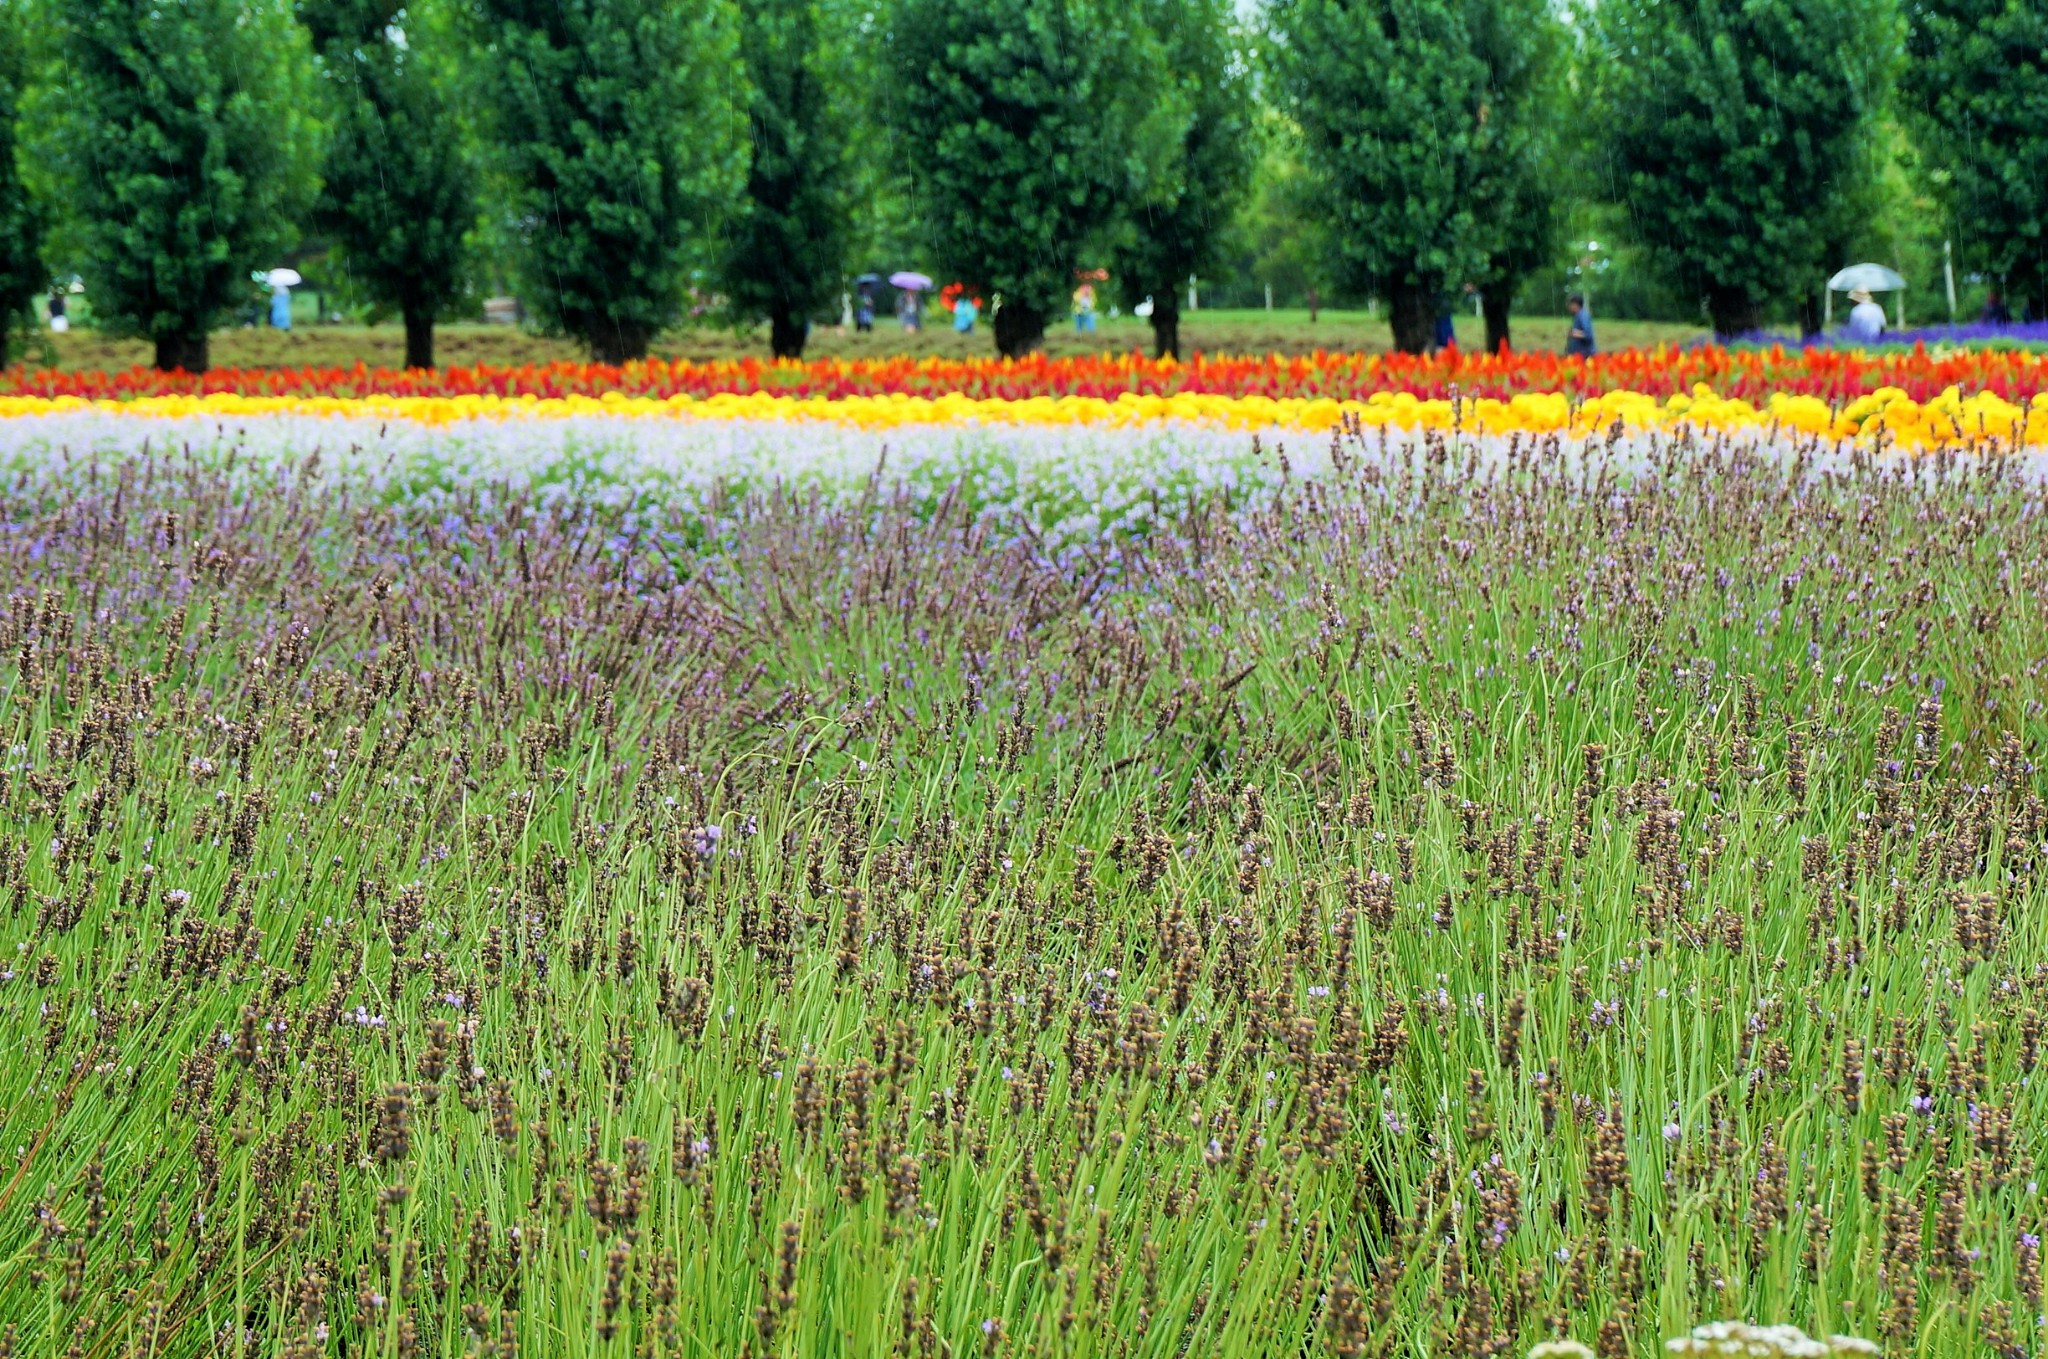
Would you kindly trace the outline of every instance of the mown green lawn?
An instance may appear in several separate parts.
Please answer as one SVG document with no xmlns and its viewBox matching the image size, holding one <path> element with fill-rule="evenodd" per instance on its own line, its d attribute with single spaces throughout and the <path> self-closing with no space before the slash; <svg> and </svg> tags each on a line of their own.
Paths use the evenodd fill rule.
<svg viewBox="0 0 2048 1359">
<path fill-rule="evenodd" d="M 1185 316 L 1182 327 L 1184 351 L 1305 354 L 1319 349 L 1373 352 L 1391 349 L 1391 333 L 1384 318 L 1325 310 L 1313 324 L 1305 311 L 1202 311 Z M 211 360 L 217 366 L 394 365 L 403 361 L 403 332 L 397 327 L 303 325 L 288 333 L 263 328 L 217 331 L 211 343 Z M 872 334 L 838 333 L 834 327 L 815 330 L 806 351 L 812 357 L 876 357 L 899 353 L 962 356 L 992 356 L 994 342 L 985 324 L 970 336 L 931 324 L 913 336 L 885 317 Z M 444 364 L 519 364 L 585 357 L 574 343 L 526 334 L 514 327 L 454 323 L 437 328 L 437 360 Z M 153 351 L 145 341 L 112 341 L 82 328 L 50 340 L 58 367 L 112 370 L 149 362 Z M 1049 354 L 1151 350 L 1150 326 L 1131 318 L 1102 318 L 1094 335 L 1078 334 L 1070 322 L 1053 327 L 1046 340 Z M 764 327 L 756 333 L 700 329 L 663 336 L 654 351 L 668 357 L 721 358 L 768 354 Z M 1615 348 L 1705 339 L 1702 328 L 1663 323 L 1603 321 L 1596 326 L 1602 346 Z M 1513 336 L 1521 347 L 1561 350 L 1567 322 L 1563 317 L 1515 318 Z M 1471 347 L 1483 343 L 1483 327 L 1476 317 L 1457 318 L 1460 341 Z"/>
</svg>

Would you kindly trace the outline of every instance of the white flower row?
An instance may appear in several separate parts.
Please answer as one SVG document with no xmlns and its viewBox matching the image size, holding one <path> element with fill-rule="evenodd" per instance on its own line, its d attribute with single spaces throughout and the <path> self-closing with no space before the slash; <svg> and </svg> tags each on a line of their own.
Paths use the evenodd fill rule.
<svg viewBox="0 0 2048 1359">
<path fill-rule="evenodd" d="M 471 420 L 442 425 L 318 415 L 269 415 L 225 422 L 205 417 L 134 417 L 99 409 L 0 420 L 0 467 L 36 479 L 62 476 L 147 453 L 174 463 L 188 457 L 209 466 L 232 464 L 255 485 L 315 463 L 326 475 L 340 475 L 377 500 L 434 509 L 457 495 L 491 504 L 502 494 L 543 502 L 571 498 L 618 504 L 687 500 L 717 492 L 815 489 L 833 496 L 856 491 L 880 473 L 881 486 L 936 497 L 955 487 L 976 508 L 1018 511 L 1049 536 L 1071 541 L 1139 526 L 1160 512 L 1173 514 L 1190 495 L 1256 493 L 1275 487 L 1283 476 L 1315 477 L 1331 467 L 1330 436 L 1276 430 L 1253 434 L 1172 420 L 1146 426 L 908 425 L 878 432 L 828 422 L 637 420 L 594 415 L 538 420 Z M 1456 458 L 1496 462 L 1510 450 L 1509 439 L 1469 439 Z M 1740 446 L 1772 458 L 1792 455 L 1793 443 L 1760 434 L 1744 438 Z M 1392 435 L 1387 460 L 1420 459 L 1419 436 Z M 1642 435 L 1625 442 L 1624 461 L 1654 454 L 1664 440 Z M 1373 430 L 1350 453 L 1378 461 L 1382 436 Z M 2029 458 L 2030 470 L 2048 469 L 2048 454 Z M 1564 456 L 1579 457 L 1583 446 L 1566 446 Z"/>
<path fill-rule="evenodd" d="M 1820 1359 L 1833 1355 L 1874 1355 L 1880 1352 L 1877 1344 L 1864 1338 L 1831 1334 L 1825 1340 L 1814 1338 L 1792 1325 L 1759 1326 L 1739 1321 L 1719 1321 L 1695 1327 L 1689 1336 L 1667 1340 L 1666 1349 L 1675 1354 L 1749 1356 L 1759 1359 L 1781 1356 L 1785 1359 Z"/>
<path fill-rule="evenodd" d="M 1715 1355 L 1746 1359 L 1827 1359 L 1831 1356 L 1879 1354 L 1878 1344 L 1855 1336 L 1831 1335 L 1824 1340 L 1811 1337 L 1794 1325 L 1759 1326 L 1739 1321 L 1719 1321 L 1695 1327 L 1689 1335 L 1665 1341 L 1666 1350 L 1677 1355 Z M 1596 1359 L 1594 1350 L 1578 1340 L 1560 1339 L 1540 1343 L 1531 1348 L 1526 1359 Z"/>
</svg>

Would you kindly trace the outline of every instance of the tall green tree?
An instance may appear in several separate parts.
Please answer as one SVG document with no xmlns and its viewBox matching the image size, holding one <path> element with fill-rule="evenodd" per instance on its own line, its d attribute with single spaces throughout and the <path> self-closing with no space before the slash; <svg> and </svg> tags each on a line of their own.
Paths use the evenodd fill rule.
<svg viewBox="0 0 2048 1359">
<path fill-rule="evenodd" d="M 1968 265 L 2001 279 L 2009 296 L 2023 301 L 2033 319 L 2048 319 L 2048 7 L 2039 0 L 1915 0 L 1906 7 L 1908 59 L 1901 82 L 1934 171 L 1933 178 L 1955 227 L 1960 254 Z"/>
<path fill-rule="evenodd" d="M 25 39 L 28 30 L 26 5 L 17 0 L 0 0 L 0 368 L 10 361 L 10 339 L 18 326 L 25 331 L 34 315 L 33 298 L 47 279 L 39 254 L 42 231 L 41 216 L 20 173 L 16 155 L 20 103 L 27 70 Z"/>
<path fill-rule="evenodd" d="M 746 108 L 749 166 L 744 191 L 726 229 L 720 288 L 738 319 L 769 322 L 771 349 L 775 357 L 801 357 L 809 318 L 838 294 L 844 280 L 852 233 L 850 148 L 855 125 L 834 17 L 816 0 L 750 0 L 739 9 L 739 53 L 749 81 Z"/>
<path fill-rule="evenodd" d="M 1310 305 L 1312 322 L 1321 306 L 1334 302 L 1329 232 L 1316 207 L 1314 183 L 1303 161 L 1300 133 L 1289 118 L 1267 106 L 1256 113 L 1257 156 L 1249 198 L 1237 228 L 1242 251 L 1236 272 L 1267 287 L 1288 306 Z"/>
<path fill-rule="evenodd" d="M 744 181 L 744 83 L 735 77 L 734 16 L 727 0 L 476 0 L 484 54 L 495 68 L 487 89 L 516 223 L 524 238 L 523 292 L 542 323 L 582 341 L 599 361 L 618 362 L 644 357 L 654 336 L 680 318 L 693 273 L 715 263 L 712 245 L 719 223 Z"/>
<path fill-rule="evenodd" d="M 1477 178 L 1472 191 L 1479 263 L 1469 281 L 1478 289 L 1485 325 L 1485 352 L 1496 353 L 1511 343 L 1510 317 L 1512 301 L 1529 276 L 1555 263 L 1562 245 L 1560 206 L 1565 172 L 1561 129 L 1567 42 L 1551 0 L 1473 0 L 1470 11 L 1470 31 L 1487 75 L 1473 135 Z"/>
<path fill-rule="evenodd" d="M 1177 102 L 1150 99 L 1159 67 L 1152 38 L 1137 7 L 1114 0 L 897 0 L 886 35 L 887 115 L 900 154 L 914 165 L 909 185 L 933 261 L 942 272 L 1001 296 L 992 321 L 996 345 L 1002 355 L 1018 355 L 1041 345 L 1048 319 L 1064 305 L 1088 251 L 1105 246 L 1121 204 L 1152 197 L 1182 115 Z"/>
<path fill-rule="evenodd" d="M 1390 302 L 1395 346 L 1405 352 L 1421 352 L 1433 339 L 1434 321 L 1450 289 L 1480 273 L 1485 242 L 1475 190 L 1490 143 L 1485 124 L 1490 72 L 1475 31 L 1473 0 L 1273 0 L 1268 12 L 1277 92 L 1283 108 L 1300 129 L 1321 215 L 1329 225 L 1338 284 L 1354 292 L 1382 292 Z"/>
<path fill-rule="evenodd" d="M 317 217 L 339 246 L 347 272 L 374 301 L 397 311 L 405 324 L 407 368 L 434 367 L 433 330 L 436 316 L 460 291 L 469 233 L 478 219 L 469 142 L 446 93 L 429 66 L 428 34 L 420 6 L 400 0 L 299 0 L 299 15 L 312 37 L 330 97 L 331 135 Z"/>
<path fill-rule="evenodd" d="M 1178 290 L 1189 276 L 1209 273 L 1221 257 L 1229 228 L 1249 189 L 1259 145 L 1254 133 L 1255 101 L 1233 24 L 1230 0 L 1152 0 L 1137 6 L 1156 40 L 1159 64 L 1153 88 L 1161 106 L 1177 106 L 1177 135 L 1171 140 L 1154 195 L 1135 205 L 1113 256 L 1113 267 L 1128 306 L 1151 297 L 1155 356 L 1180 356 Z"/>
<path fill-rule="evenodd" d="M 1831 268 L 1835 251 L 1852 230 L 1855 206 L 1874 177 L 1882 110 L 1898 49 L 1895 0 L 1605 0 L 1593 10 L 1593 61 L 1616 196 L 1628 205 L 1639 236 L 1683 289 L 1705 299 L 1715 332 L 1728 337 L 1760 328 L 1767 300 L 1810 298 Z"/>
<path fill-rule="evenodd" d="M 47 178 L 46 201 L 62 208 L 60 243 L 86 278 L 96 324 L 115 333 L 150 337 L 159 369 L 205 370 L 208 334 L 248 293 L 250 271 L 276 263 L 317 190 L 321 129 L 314 115 L 307 39 L 285 0 L 44 0 L 39 13 L 55 64 L 32 98 L 33 165 Z"/>
</svg>

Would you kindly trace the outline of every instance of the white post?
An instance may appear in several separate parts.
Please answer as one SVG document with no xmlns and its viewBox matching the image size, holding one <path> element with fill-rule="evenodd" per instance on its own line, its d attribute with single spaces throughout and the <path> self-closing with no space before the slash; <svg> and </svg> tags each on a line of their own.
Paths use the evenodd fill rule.
<svg viewBox="0 0 2048 1359">
<path fill-rule="evenodd" d="M 1197 280 L 1196 276 L 1191 272 L 1188 282 L 1188 308 L 1190 312 L 1198 310 L 1199 305 L 1198 301 Z"/>
<path fill-rule="evenodd" d="M 1824 287 L 1824 329 L 1832 328 L 1832 303 L 1833 291 L 1832 287 Z"/>
<path fill-rule="evenodd" d="M 1952 241 L 1944 239 L 1944 268 L 1948 309 L 1950 325 L 1956 322 L 1957 303 L 1952 258 Z"/>
<path fill-rule="evenodd" d="M 1903 331 L 1905 327 L 1904 306 L 1904 290 L 1900 289 L 1895 295 L 1895 329 Z"/>
<path fill-rule="evenodd" d="M 1273 308 L 1273 298 L 1271 285 L 1269 283 L 1264 286 L 1265 300 L 1265 310 L 1271 312 Z"/>
</svg>

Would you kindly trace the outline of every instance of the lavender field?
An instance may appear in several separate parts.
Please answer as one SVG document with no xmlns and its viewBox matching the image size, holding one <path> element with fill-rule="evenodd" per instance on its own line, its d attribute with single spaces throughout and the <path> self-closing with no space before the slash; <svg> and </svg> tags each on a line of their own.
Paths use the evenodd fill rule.
<svg viewBox="0 0 2048 1359">
<path fill-rule="evenodd" d="M 1499 1356 L 1562 1340 L 1620 1359 L 1724 1316 L 1864 1338 L 1895 1354 L 2025 1356 L 2040 1346 L 2048 792 L 2048 485 L 2038 460 L 1856 458 L 1767 440 L 1454 443 L 1355 437 L 1291 453 L 1219 435 L 1140 464 L 989 453 L 847 447 L 827 477 L 677 475 L 598 453 L 574 476 L 393 448 L 108 443 L 88 432 L 14 463 L 0 492 L 5 820 L 0 820 L 0 1354 L 66 1356 Z"/>
</svg>

